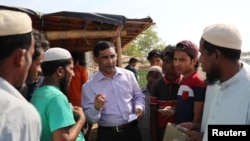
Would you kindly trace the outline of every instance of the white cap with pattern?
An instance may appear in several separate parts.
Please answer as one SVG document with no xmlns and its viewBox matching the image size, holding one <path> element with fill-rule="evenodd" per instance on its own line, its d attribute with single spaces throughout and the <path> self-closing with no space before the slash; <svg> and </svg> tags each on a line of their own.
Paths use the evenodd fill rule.
<svg viewBox="0 0 250 141">
<path fill-rule="evenodd" d="M 50 48 L 45 52 L 44 57 L 44 62 L 51 61 L 59 60 L 68 59 L 72 58 L 72 57 L 69 51 L 63 48 L 57 47 L 53 47 L 51 48 Z"/>
</svg>

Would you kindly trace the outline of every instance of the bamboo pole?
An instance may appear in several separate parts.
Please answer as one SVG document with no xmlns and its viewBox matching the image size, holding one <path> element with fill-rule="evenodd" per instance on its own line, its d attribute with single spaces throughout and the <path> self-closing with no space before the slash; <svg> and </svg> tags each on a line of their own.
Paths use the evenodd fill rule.
<svg viewBox="0 0 250 141">
<path fill-rule="evenodd" d="M 112 38 L 120 36 L 126 36 L 126 32 L 125 30 L 120 32 L 120 33 L 116 31 L 111 31 L 107 30 L 103 31 L 91 31 L 75 30 L 71 30 L 67 31 L 50 31 L 44 32 L 44 34 L 47 38 L 49 40 L 54 40 L 67 39 L 84 38 L 103 38 L 112 37 Z"/>
</svg>

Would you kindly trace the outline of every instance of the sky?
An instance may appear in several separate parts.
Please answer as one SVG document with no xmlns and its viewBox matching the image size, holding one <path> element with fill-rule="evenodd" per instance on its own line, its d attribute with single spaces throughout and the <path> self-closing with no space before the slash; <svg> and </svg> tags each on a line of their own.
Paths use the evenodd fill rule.
<svg viewBox="0 0 250 141">
<path fill-rule="evenodd" d="M 242 46 L 242 52 L 250 52 L 250 39 L 247 38 L 250 33 L 250 17 L 248 13 L 250 13 L 250 9 L 248 4 L 248 0 L 0 0 L 0 5 L 15 6 L 26 8 L 45 13 L 64 11 L 81 12 L 91 12 L 111 14 L 122 15 L 130 19 L 136 18 L 141 19 L 150 16 L 157 27 L 155 29 L 162 41 L 168 44 L 175 44 L 182 40 L 190 40 L 198 45 L 203 29 L 211 24 L 222 23 L 232 24 L 238 28 L 242 36 L 243 41 Z"/>
</svg>

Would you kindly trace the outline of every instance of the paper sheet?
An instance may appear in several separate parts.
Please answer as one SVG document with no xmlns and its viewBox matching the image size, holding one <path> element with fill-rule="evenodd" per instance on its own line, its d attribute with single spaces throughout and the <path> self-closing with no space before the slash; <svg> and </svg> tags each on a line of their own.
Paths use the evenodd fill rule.
<svg viewBox="0 0 250 141">
<path fill-rule="evenodd" d="M 189 139 L 189 137 L 185 134 L 176 128 L 176 125 L 171 123 L 168 123 L 167 127 L 166 128 L 164 136 L 163 141 L 188 141 Z"/>
</svg>

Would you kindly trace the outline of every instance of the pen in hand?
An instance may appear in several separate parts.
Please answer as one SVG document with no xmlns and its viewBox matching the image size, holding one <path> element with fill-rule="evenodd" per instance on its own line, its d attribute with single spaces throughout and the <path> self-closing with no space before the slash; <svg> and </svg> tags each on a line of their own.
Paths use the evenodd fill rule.
<svg viewBox="0 0 250 141">
<path fill-rule="evenodd" d="M 105 102 L 108 102 L 104 96 L 105 95 L 101 94 L 104 98 Z M 96 97 L 98 94 L 99 93 L 95 93 Z"/>
</svg>

